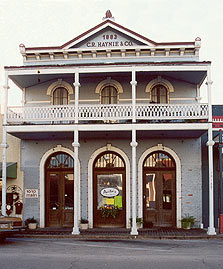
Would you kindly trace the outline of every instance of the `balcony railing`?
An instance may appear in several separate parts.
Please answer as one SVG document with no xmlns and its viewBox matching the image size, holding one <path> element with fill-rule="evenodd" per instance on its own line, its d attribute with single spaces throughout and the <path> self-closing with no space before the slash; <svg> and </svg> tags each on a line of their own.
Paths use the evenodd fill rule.
<svg viewBox="0 0 223 269">
<path fill-rule="evenodd" d="M 136 120 L 171 120 L 202 119 L 208 119 L 208 104 L 147 104 L 149 105 L 141 104 L 137 104 L 134 110 L 132 104 L 125 104 L 103 105 L 97 104 L 99 105 L 79 105 L 78 110 L 78 121 L 110 121 L 131 120 L 135 116 Z M 8 107 L 7 123 L 41 123 L 55 121 L 69 121 L 73 122 L 75 119 L 75 105 L 62 105 L 60 106 L 43 106 L 35 107 L 31 106 L 15 107 Z"/>
</svg>

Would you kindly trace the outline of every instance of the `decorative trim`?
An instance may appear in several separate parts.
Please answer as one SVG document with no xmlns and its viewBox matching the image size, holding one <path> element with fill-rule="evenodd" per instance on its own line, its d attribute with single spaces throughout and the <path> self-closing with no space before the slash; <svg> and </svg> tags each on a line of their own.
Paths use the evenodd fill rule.
<svg viewBox="0 0 223 269">
<path fill-rule="evenodd" d="M 68 154 L 73 158 L 74 152 L 67 148 L 61 146 L 63 145 L 57 145 L 56 147 L 47 151 L 42 157 L 40 161 L 40 176 L 39 181 L 40 195 L 40 228 L 44 228 L 45 226 L 45 163 L 49 156 L 54 153 L 57 152 L 64 152 Z M 78 160 L 78 170 L 79 175 L 78 180 L 78 187 L 79 185 L 78 192 L 79 201 L 78 210 L 79 214 L 78 218 L 80 218 L 80 164 Z"/>
<path fill-rule="evenodd" d="M 170 92 L 174 92 L 174 88 L 173 86 L 168 80 L 164 79 L 160 76 L 156 77 L 158 78 L 152 80 L 147 84 L 146 89 L 145 91 L 149 93 L 149 100 L 151 100 L 151 96 L 152 90 L 155 86 L 159 84 L 164 86 L 167 90 L 167 100 L 171 99 L 170 98 Z"/>
<path fill-rule="evenodd" d="M 88 214 L 89 228 L 93 228 L 93 165 L 94 161 L 100 153 L 107 151 L 108 149 L 117 153 L 121 156 L 125 162 L 126 170 L 126 228 L 130 228 L 129 220 L 130 216 L 130 163 L 128 157 L 123 151 L 118 148 L 115 147 L 110 144 L 107 144 L 107 145 L 95 151 L 91 156 L 88 163 Z"/>
<path fill-rule="evenodd" d="M 206 146 L 208 146 L 213 147 L 215 143 L 215 141 L 211 140 L 210 140 L 206 142 Z"/>
<path fill-rule="evenodd" d="M 175 161 L 176 165 L 176 224 L 177 228 L 181 228 L 181 198 L 182 200 L 181 191 L 181 180 L 182 182 L 181 173 L 181 162 L 177 154 L 171 149 L 162 145 L 163 144 L 158 144 L 158 145 L 146 150 L 141 156 L 138 163 L 138 217 L 142 217 L 143 215 L 143 163 L 146 157 L 152 152 L 161 150 L 171 155 Z"/>
</svg>

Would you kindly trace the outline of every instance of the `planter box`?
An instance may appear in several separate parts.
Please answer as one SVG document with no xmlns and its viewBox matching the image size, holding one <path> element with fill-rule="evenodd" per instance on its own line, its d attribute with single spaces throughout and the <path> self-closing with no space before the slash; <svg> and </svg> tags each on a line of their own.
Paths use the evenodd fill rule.
<svg viewBox="0 0 223 269">
<path fill-rule="evenodd" d="M 79 228 L 82 229 L 88 229 L 88 223 L 80 223 Z"/>
<path fill-rule="evenodd" d="M 28 226 L 29 229 L 36 229 L 37 227 L 37 223 L 29 223 Z"/>
</svg>

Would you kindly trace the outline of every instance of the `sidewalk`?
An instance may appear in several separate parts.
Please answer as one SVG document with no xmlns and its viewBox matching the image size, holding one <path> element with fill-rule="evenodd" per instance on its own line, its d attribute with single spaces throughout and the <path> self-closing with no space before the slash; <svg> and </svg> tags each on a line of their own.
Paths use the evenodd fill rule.
<svg viewBox="0 0 223 269">
<path fill-rule="evenodd" d="M 141 229 L 138 230 L 138 236 L 134 236 L 130 234 L 130 229 L 120 228 L 97 228 L 84 230 L 80 230 L 80 235 L 72 235 L 72 228 L 39 228 L 35 230 L 29 230 L 25 229 L 19 232 L 14 234 L 13 237 L 27 237 L 50 238 L 72 238 L 78 240 L 112 240 L 136 239 L 196 239 L 223 239 L 223 234 L 212 235 L 212 236 L 207 235 L 207 231 L 202 229 L 189 229 L 191 230 L 172 228 L 163 228 Z"/>
</svg>

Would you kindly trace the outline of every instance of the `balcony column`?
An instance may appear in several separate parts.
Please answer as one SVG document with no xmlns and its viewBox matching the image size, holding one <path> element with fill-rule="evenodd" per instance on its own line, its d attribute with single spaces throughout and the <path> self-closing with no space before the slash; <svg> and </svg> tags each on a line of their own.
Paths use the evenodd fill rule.
<svg viewBox="0 0 223 269">
<path fill-rule="evenodd" d="M 132 141 L 130 144 L 132 148 L 132 222 L 131 235 L 138 235 L 138 233 L 136 223 L 136 206 L 137 208 L 136 201 L 136 164 L 136 148 L 138 144 L 136 141 L 136 132 L 135 128 L 133 129 L 132 130 Z"/>
<path fill-rule="evenodd" d="M 79 160 L 78 156 L 79 146 L 80 146 L 79 141 L 78 134 L 79 136 L 78 129 L 75 129 L 74 132 L 74 141 L 72 144 L 72 145 L 74 148 L 74 224 L 72 234 L 76 235 L 79 234 L 80 234 L 79 227 L 79 211 L 78 213 L 79 197 L 78 193 L 79 187 L 79 181 L 78 160 Z"/>
<path fill-rule="evenodd" d="M 132 118 L 132 122 L 136 122 L 136 87 L 137 83 L 136 78 L 136 72 L 133 68 L 132 73 L 132 81 L 130 83 L 132 86 L 132 109 L 133 113 Z"/>
<path fill-rule="evenodd" d="M 79 90 L 80 86 L 79 79 L 79 73 L 77 72 L 75 72 L 75 81 L 73 85 L 75 86 L 75 123 L 78 123 L 78 117 L 79 119 L 78 114 L 79 98 Z"/>
<path fill-rule="evenodd" d="M 208 66 L 207 75 L 207 82 L 206 82 L 208 94 L 208 106 L 209 110 L 208 127 L 208 141 L 206 145 L 208 146 L 208 150 L 209 168 L 209 220 L 208 235 L 216 235 L 215 229 L 214 226 L 214 195 L 213 176 L 213 147 L 215 143 L 213 140 L 212 125 L 212 110 L 211 91 L 211 86 L 213 82 L 211 81 L 211 77 L 210 66 Z"/>
</svg>

